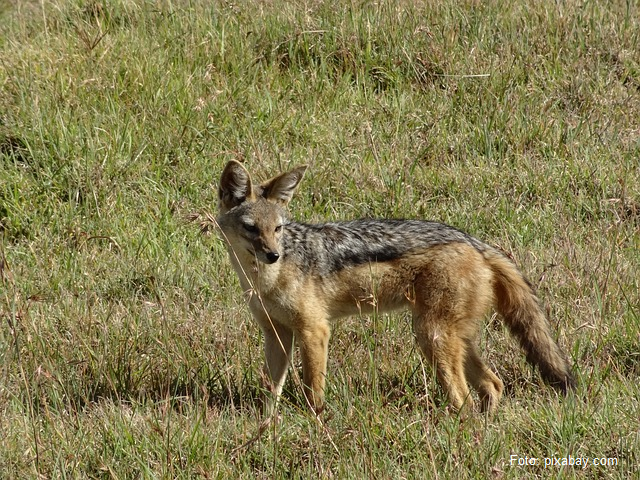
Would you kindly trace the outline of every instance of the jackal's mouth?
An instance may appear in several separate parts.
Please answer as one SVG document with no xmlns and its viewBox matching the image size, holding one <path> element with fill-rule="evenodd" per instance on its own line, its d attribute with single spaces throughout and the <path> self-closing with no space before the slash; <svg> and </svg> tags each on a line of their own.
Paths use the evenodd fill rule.
<svg viewBox="0 0 640 480">
<path fill-rule="evenodd" d="M 275 263 L 280 258 L 280 254 L 276 252 L 270 252 L 265 254 L 259 253 L 254 250 L 247 248 L 247 252 L 256 260 L 267 265 Z"/>
</svg>

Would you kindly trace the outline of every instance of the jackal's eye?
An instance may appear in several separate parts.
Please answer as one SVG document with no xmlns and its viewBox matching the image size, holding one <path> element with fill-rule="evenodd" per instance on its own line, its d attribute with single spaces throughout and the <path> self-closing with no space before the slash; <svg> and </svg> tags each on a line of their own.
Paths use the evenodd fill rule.
<svg viewBox="0 0 640 480">
<path fill-rule="evenodd" d="M 244 229 L 248 232 L 254 234 L 255 234 L 259 233 L 259 229 L 255 225 L 247 224 L 243 224 Z"/>
<path fill-rule="evenodd" d="M 276 233 L 280 233 L 282 230 L 282 225 L 279 225 L 275 227 L 275 231 Z"/>
</svg>

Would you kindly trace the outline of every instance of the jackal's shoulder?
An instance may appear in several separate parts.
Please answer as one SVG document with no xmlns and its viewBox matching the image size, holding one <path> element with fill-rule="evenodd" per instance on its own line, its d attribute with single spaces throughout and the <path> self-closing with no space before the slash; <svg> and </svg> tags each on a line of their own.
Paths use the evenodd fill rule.
<svg viewBox="0 0 640 480">
<path fill-rule="evenodd" d="M 323 273 L 329 273 L 348 267 L 370 262 L 381 262 L 394 260 L 413 252 L 448 243 L 466 243 L 481 251 L 486 250 L 486 245 L 473 237 L 451 226 L 437 222 L 418 220 L 381 219 L 362 219 L 349 221 L 314 224 L 291 222 L 285 226 L 284 245 L 284 255 L 297 263 L 303 268 L 311 268 Z"/>
</svg>

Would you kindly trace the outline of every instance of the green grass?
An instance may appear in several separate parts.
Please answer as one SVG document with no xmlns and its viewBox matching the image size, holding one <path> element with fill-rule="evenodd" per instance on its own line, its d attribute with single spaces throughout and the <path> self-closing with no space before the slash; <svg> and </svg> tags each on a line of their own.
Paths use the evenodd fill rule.
<svg viewBox="0 0 640 480">
<path fill-rule="evenodd" d="M 3 478 L 548 478 L 627 478 L 639 468 L 640 328 L 640 7 L 636 2 L 546 1 L 337 2 L 87 1 L 0 1 L 0 471 Z M 574 396 L 559 398 L 539 380 L 499 322 L 491 319 L 481 333 L 484 355 L 506 383 L 506 396 L 495 416 L 462 419 L 448 412 L 445 399 L 415 347 L 406 314 L 348 319 L 336 324 L 330 348 L 327 411 L 321 425 L 305 409 L 295 374 L 287 385 L 278 423 L 257 442 L 238 449 L 258 432 L 261 341 L 219 238 L 202 236 L 188 214 L 215 210 L 218 175 L 229 159 L 239 159 L 262 178 L 303 162 L 311 167 L 292 205 L 292 216 L 309 221 L 367 216 L 429 218 L 451 223 L 509 252 L 540 291 L 559 341 L 575 363 L 580 386 Z M 510 457 L 616 457 L 617 466 L 556 467 L 510 465 Z"/>
</svg>

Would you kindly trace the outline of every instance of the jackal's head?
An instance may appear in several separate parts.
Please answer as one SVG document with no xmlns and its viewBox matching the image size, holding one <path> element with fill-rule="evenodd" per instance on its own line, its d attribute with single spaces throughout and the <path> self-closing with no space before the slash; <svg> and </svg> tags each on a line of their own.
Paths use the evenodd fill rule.
<svg viewBox="0 0 640 480">
<path fill-rule="evenodd" d="M 280 242 L 287 215 L 286 208 L 307 167 L 305 164 L 290 171 L 279 175 L 259 185 L 253 185 L 249 172 L 238 161 L 230 161 L 226 166 L 221 176 L 219 188 L 219 214 L 217 221 L 231 248 L 240 256 L 246 251 L 262 262 L 268 264 L 275 263 L 282 255 Z"/>
</svg>

